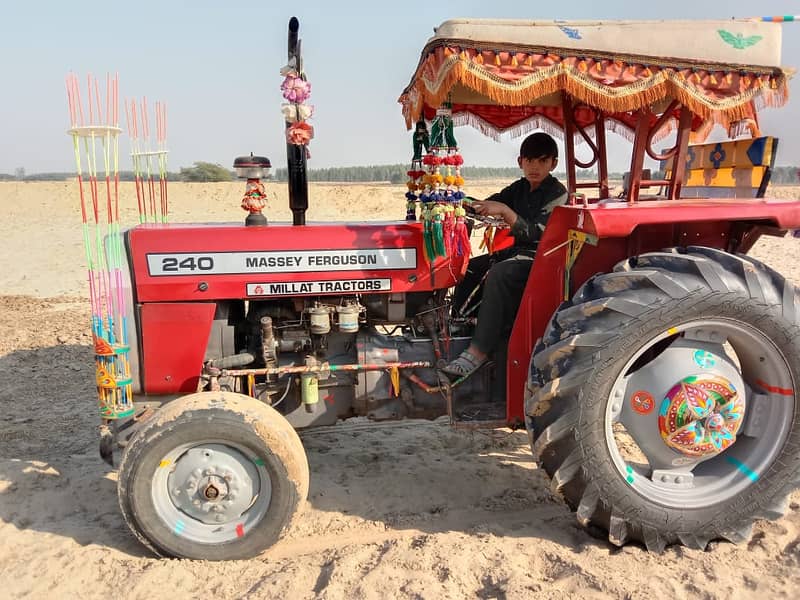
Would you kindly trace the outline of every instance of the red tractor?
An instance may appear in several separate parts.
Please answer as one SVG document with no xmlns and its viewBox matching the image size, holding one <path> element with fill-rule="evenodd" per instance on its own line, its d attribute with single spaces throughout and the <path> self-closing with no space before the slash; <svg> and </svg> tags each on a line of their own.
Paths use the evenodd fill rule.
<svg viewBox="0 0 800 600">
<path fill-rule="evenodd" d="M 507 348 L 472 376 L 451 382 L 436 369 L 469 345 L 472 322 L 451 309 L 452 290 L 465 273 L 468 255 L 431 256 L 424 221 L 306 224 L 307 190 L 302 130 L 287 146 L 292 223 L 268 223 L 260 215 L 258 180 L 269 161 L 246 156 L 235 165 L 248 180 L 248 225 L 139 225 L 124 233 L 129 361 L 132 404 L 105 407 L 101 454 L 119 468 L 119 501 L 126 520 L 139 539 L 159 555 L 216 560 L 251 557 L 277 542 L 305 501 L 310 472 L 297 429 L 329 425 L 360 415 L 374 420 L 448 416 L 456 424 L 527 427 L 536 460 L 583 525 L 606 532 L 614 545 L 637 540 L 656 552 L 673 543 L 701 549 L 712 539 L 744 540 L 756 518 L 779 518 L 800 479 L 800 306 L 796 290 L 779 273 L 745 254 L 761 234 L 782 235 L 800 226 L 800 202 L 762 199 L 777 143 L 759 133 L 755 107 L 785 100 L 788 75 L 780 65 L 780 25 L 752 20 L 665 22 L 558 22 L 455 20 L 443 23 L 422 50 L 420 61 L 400 99 L 408 126 L 435 119 L 445 104 L 455 124 L 470 123 L 491 134 L 542 128 L 563 131 L 569 203 L 554 210 L 542 237 Z M 621 198 L 611 194 L 606 157 L 606 129 L 628 134 L 633 141 L 629 173 Z M 741 139 L 714 145 L 691 145 L 717 124 Z M 289 65 L 302 75 L 297 43 L 298 22 L 289 24 Z M 644 175 L 645 154 L 664 162 L 662 177 Z M 576 168 L 596 168 L 597 181 L 577 181 Z M 669 134 L 671 149 L 655 151 L 652 143 Z M 576 158 L 577 140 L 584 141 L 591 159 Z"/>
</svg>

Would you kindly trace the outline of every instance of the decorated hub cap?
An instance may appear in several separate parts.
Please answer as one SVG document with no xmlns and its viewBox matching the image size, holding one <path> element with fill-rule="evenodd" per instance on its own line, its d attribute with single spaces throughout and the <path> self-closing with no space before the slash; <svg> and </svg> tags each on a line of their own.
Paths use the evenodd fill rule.
<svg viewBox="0 0 800 600">
<path fill-rule="evenodd" d="M 689 376 L 683 379 L 670 389 L 661 403 L 658 420 L 661 435 L 667 445 L 685 455 L 696 457 L 705 457 L 717 455 L 733 444 L 743 421 L 745 406 L 744 396 L 740 395 L 730 381 L 722 377 Z"/>
</svg>

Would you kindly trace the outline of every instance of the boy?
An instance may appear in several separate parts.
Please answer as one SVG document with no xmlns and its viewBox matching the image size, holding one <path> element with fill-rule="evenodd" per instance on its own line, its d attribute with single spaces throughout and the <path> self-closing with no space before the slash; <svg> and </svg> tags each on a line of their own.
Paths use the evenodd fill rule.
<svg viewBox="0 0 800 600">
<path fill-rule="evenodd" d="M 538 132 L 527 137 L 521 144 L 518 164 L 524 174 L 520 179 L 483 201 L 474 201 L 472 206 L 479 215 L 501 217 L 509 226 L 515 243 L 511 247 L 490 255 L 484 255 L 471 259 L 465 277 L 457 289 L 455 296 L 455 308 L 460 309 L 470 293 L 481 282 L 488 269 L 474 334 L 469 347 L 441 370 L 448 375 L 458 378 L 469 374 L 482 365 L 508 335 L 513 324 L 533 261 L 533 257 L 548 219 L 555 206 L 566 203 L 567 190 L 551 173 L 557 164 L 558 150 L 554 139 L 546 133 Z"/>
</svg>

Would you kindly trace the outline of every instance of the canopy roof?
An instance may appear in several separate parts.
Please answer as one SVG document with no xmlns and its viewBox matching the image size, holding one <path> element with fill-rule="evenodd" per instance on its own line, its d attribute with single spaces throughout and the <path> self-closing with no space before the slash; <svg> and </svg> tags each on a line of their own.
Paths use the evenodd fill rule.
<svg viewBox="0 0 800 600">
<path fill-rule="evenodd" d="M 425 45 L 412 79 L 399 98 L 408 128 L 423 115 L 430 119 L 441 103 L 450 102 L 456 123 L 471 123 L 494 137 L 505 131 L 520 133 L 545 121 L 562 127 L 562 91 L 578 102 L 598 109 L 611 119 L 610 127 L 626 129 L 633 122 L 632 113 L 645 107 L 661 112 L 675 99 L 697 115 L 692 129 L 702 137 L 717 123 L 731 130 L 745 125 L 757 133 L 757 109 L 766 106 L 782 106 L 788 98 L 787 82 L 790 72 L 780 67 L 781 24 L 750 20 L 638 21 L 537 21 L 462 19 L 445 21 Z"/>
</svg>

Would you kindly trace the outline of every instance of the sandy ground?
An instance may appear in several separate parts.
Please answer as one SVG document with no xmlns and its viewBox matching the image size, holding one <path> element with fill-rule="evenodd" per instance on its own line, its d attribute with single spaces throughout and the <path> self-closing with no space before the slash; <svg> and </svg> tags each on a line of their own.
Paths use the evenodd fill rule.
<svg viewBox="0 0 800 600">
<path fill-rule="evenodd" d="M 550 493 L 547 480 L 532 462 L 525 433 L 508 431 L 456 432 L 441 422 L 382 424 L 355 423 L 303 434 L 312 472 L 310 497 L 303 518 L 280 545 L 254 560 L 218 563 L 154 558 L 129 532 L 116 505 L 115 474 L 98 457 L 89 314 L 77 194 L 72 182 L 44 184 L 0 183 L 0 207 L 6 224 L 0 242 L 0 533 L 0 582 L 3 597 L 64 598 L 337 598 L 749 598 L 795 598 L 800 577 L 800 494 L 794 494 L 787 517 L 775 522 L 757 524 L 751 541 L 740 546 L 715 541 L 706 553 L 671 547 L 662 555 L 649 554 L 636 545 L 617 549 L 582 532 L 566 507 Z M 376 185 L 312 185 L 309 220 L 395 218 L 405 214 L 401 188 Z M 171 185 L 173 221 L 241 220 L 244 213 L 237 207 L 243 185 Z M 764 239 L 752 253 L 800 284 L 800 239 Z M 289 219 L 285 187 L 270 184 L 270 219 Z M 135 202 L 122 214 L 125 224 L 135 222 Z M 773 195 L 800 195 L 800 189 L 777 189 Z M 496 186 L 472 186 L 477 197 Z"/>
</svg>

